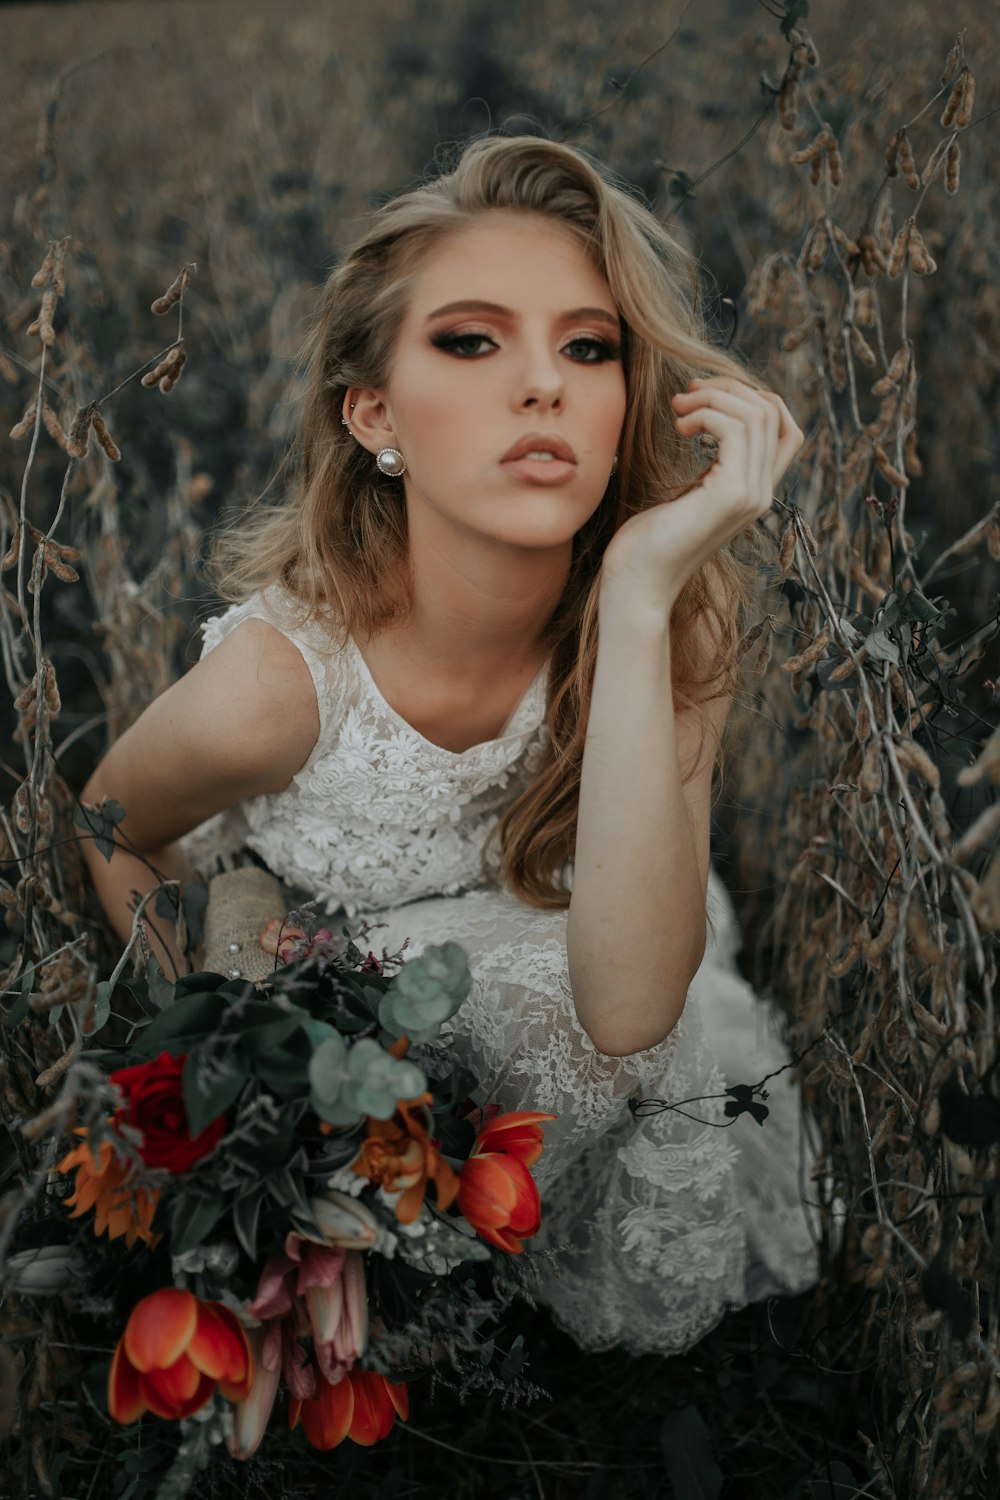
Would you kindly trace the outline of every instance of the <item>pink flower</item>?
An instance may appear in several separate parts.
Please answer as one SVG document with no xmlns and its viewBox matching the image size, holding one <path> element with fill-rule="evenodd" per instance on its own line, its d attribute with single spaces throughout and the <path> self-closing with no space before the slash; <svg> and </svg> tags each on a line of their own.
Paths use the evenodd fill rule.
<svg viewBox="0 0 1000 1500">
<path fill-rule="evenodd" d="M 316 1374 L 299 1339 L 303 1333 L 311 1333 L 318 1370 L 329 1383 L 337 1383 L 363 1353 L 368 1341 L 369 1317 L 361 1251 L 323 1246 L 290 1232 L 285 1241 L 285 1254 L 268 1257 L 261 1275 L 256 1297 L 249 1311 L 267 1325 L 261 1359 L 265 1369 L 274 1370 L 280 1363 L 290 1395 L 301 1400 L 314 1394 Z"/>
</svg>

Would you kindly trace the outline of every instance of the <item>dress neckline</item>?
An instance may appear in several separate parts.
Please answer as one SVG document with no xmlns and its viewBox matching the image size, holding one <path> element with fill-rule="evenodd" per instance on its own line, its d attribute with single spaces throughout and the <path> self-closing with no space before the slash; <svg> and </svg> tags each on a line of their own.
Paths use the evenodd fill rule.
<svg viewBox="0 0 1000 1500">
<path fill-rule="evenodd" d="M 535 700 L 541 699 L 537 706 L 540 711 L 544 705 L 544 687 L 551 660 L 551 654 L 544 662 L 515 705 L 507 720 L 495 738 L 479 742 L 461 751 L 452 751 L 429 740 L 390 705 L 379 688 L 354 637 L 348 634 L 348 643 L 363 681 L 371 697 L 393 720 L 438 756 L 458 762 L 505 741 L 523 737 L 527 730 L 536 728 L 541 719 L 536 720 Z M 523 725 L 518 724 L 522 716 L 530 721 Z M 529 717 L 527 710 L 530 704 L 532 712 Z"/>
</svg>

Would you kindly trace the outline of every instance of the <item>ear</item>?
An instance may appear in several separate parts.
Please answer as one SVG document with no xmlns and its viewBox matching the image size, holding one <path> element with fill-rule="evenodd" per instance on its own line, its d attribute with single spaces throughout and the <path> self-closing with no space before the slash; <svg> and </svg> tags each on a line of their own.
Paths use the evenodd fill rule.
<svg viewBox="0 0 1000 1500">
<path fill-rule="evenodd" d="M 372 453 L 378 452 L 381 448 L 394 445 L 396 435 L 389 419 L 383 392 L 375 388 L 352 388 L 346 392 L 343 405 L 343 416 L 348 419 L 352 435 Z"/>
</svg>

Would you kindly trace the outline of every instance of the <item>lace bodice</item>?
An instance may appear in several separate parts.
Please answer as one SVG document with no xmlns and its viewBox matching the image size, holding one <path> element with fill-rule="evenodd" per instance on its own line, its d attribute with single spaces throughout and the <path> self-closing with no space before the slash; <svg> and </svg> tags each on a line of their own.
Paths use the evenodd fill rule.
<svg viewBox="0 0 1000 1500">
<path fill-rule="evenodd" d="M 298 648 L 310 671 L 317 697 L 321 731 L 308 760 L 283 791 L 252 798 L 198 828 L 185 842 L 197 864 L 206 865 L 206 853 L 225 852 L 244 845 L 258 854 L 278 877 L 322 902 L 329 913 L 342 906 L 348 915 L 380 910 L 433 894 L 455 894 L 497 881 L 499 865 L 494 845 L 484 872 L 481 856 L 486 837 L 508 805 L 537 770 L 545 753 L 546 666 L 536 675 L 497 738 L 455 753 L 427 741 L 393 710 L 380 693 L 354 640 L 339 651 L 320 622 L 295 627 L 290 621 L 288 597 L 271 588 L 203 623 L 203 656 L 245 619 L 259 618 L 281 630 Z"/>
</svg>

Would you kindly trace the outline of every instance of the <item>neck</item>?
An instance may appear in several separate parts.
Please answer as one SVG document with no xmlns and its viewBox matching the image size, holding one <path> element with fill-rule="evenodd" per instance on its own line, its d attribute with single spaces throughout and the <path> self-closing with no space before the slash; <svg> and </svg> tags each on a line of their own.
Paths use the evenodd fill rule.
<svg viewBox="0 0 1000 1500">
<path fill-rule="evenodd" d="M 456 546 L 453 532 L 439 534 L 433 519 L 411 513 L 409 529 L 409 561 L 413 607 L 404 623 L 393 629 L 394 644 L 406 655 L 448 675 L 484 677 L 495 671 L 509 673 L 513 662 L 535 663 L 541 649 L 541 635 L 561 597 L 569 575 L 572 543 L 553 548 L 517 548 L 477 536 L 466 546 Z"/>
</svg>

